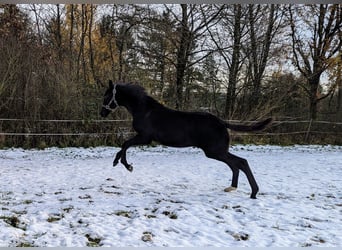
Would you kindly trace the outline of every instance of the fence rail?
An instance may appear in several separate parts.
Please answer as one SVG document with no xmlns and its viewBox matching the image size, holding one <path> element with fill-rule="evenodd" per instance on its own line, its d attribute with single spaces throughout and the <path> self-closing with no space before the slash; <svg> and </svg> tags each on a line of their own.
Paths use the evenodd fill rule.
<svg viewBox="0 0 342 250">
<path fill-rule="evenodd" d="M 49 145 L 89 145 L 94 145 L 111 143 L 120 144 L 129 137 L 135 134 L 131 127 L 132 120 L 128 119 L 93 119 L 89 120 L 81 119 L 36 119 L 38 120 L 18 118 L 0 118 L 0 146 L 12 146 L 29 145 L 33 146 L 45 141 Z M 324 143 L 341 144 L 342 132 L 342 122 L 303 120 L 294 120 L 288 117 L 287 120 L 278 119 L 273 121 L 271 125 L 264 131 L 247 133 L 235 131 L 231 131 L 231 135 L 234 141 L 243 142 L 259 142 L 282 143 L 285 141 L 289 143 Z M 225 120 L 231 123 L 242 123 L 238 120 Z M 257 121 L 241 121 L 247 124 Z"/>
<path fill-rule="evenodd" d="M 37 122 L 68 123 L 68 122 L 73 123 L 85 123 L 85 122 L 89 123 L 114 122 L 130 122 L 133 120 L 127 119 L 93 119 L 89 120 L 83 119 L 61 119 L 57 120 L 55 119 L 25 119 L 21 118 L 17 119 L 11 118 L 0 118 L 0 121 L 17 121 L 26 122 L 28 121 Z M 315 121 L 309 120 L 274 120 L 273 119 L 272 124 L 283 124 L 304 123 L 308 123 L 313 122 L 319 124 L 329 124 L 342 125 L 342 122 L 321 121 L 319 120 Z M 239 123 L 244 123 L 242 122 L 250 123 L 257 122 L 257 120 L 242 121 L 240 120 L 224 120 L 228 122 Z"/>
<path fill-rule="evenodd" d="M 1 121 L 14 122 L 37 122 L 60 123 L 118 123 L 131 122 L 133 121 L 128 119 L 100 120 L 86 120 L 82 119 L 60 120 L 53 120 L 46 119 L 34 120 L 22 119 L 4 118 L 0 118 L 0 123 Z M 75 133 L 52 133 L 18 132 L 2 132 L 0 129 L 0 135 L 15 136 L 78 136 L 91 136 L 112 135 L 123 134 L 121 131 L 120 133 L 114 132 L 109 132 L 105 133 L 103 132 L 87 133 L 83 132 Z M 232 132 L 233 135 L 239 136 L 243 136 L 258 135 L 256 136 L 265 135 L 269 136 L 278 135 L 308 134 L 307 130 L 303 131 L 281 132 L 259 132 L 255 133 L 251 132 L 245 133 Z M 271 127 L 278 126 L 284 124 L 289 124 L 312 123 L 312 120 L 301 120 L 297 121 L 291 120 L 273 120 Z M 322 134 L 333 134 L 342 135 L 342 128 L 341 132 L 321 131 L 309 131 L 309 133 Z M 328 124 L 340 126 L 342 125 L 342 122 L 320 121 L 314 121 L 315 124 Z M 238 123 L 242 121 L 236 120 L 225 120 L 228 122 Z M 243 121 L 249 123 L 257 122 L 254 120 L 249 121 Z M 133 134 L 133 132 L 125 132 L 125 134 Z"/>
</svg>

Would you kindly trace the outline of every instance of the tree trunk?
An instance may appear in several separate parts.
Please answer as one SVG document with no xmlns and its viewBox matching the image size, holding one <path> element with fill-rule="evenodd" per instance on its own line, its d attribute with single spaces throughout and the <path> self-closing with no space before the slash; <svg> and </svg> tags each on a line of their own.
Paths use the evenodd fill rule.
<svg viewBox="0 0 342 250">
<path fill-rule="evenodd" d="M 88 38 L 89 50 L 90 64 L 92 75 L 92 76 L 96 83 L 100 82 L 96 74 L 94 62 L 94 55 L 92 43 L 92 28 L 93 22 L 94 8 L 93 4 L 90 4 L 90 16 L 88 32 Z"/>
<path fill-rule="evenodd" d="M 74 17 L 74 6 L 72 3 L 70 6 L 70 23 L 69 40 L 69 51 L 70 55 L 69 62 L 69 67 L 70 75 L 73 71 L 73 35 Z"/>
<path fill-rule="evenodd" d="M 57 10 L 57 16 L 56 20 L 57 24 L 56 35 L 56 39 L 58 55 L 58 58 L 61 63 L 62 59 L 62 43 L 61 26 L 61 17 L 60 8 L 59 4 L 56 4 Z"/>
<path fill-rule="evenodd" d="M 309 95 L 310 101 L 310 119 L 316 120 L 317 116 L 318 107 L 317 105 L 319 100 L 318 99 L 318 91 L 320 79 L 320 74 L 317 74 L 316 76 L 308 80 L 308 81 L 310 88 L 310 97 Z"/>
<path fill-rule="evenodd" d="M 241 21 L 242 15 L 241 6 L 239 3 L 238 5 L 234 5 L 234 12 L 235 16 L 234 25 L 234 34 L 233 32 L 234 39 L 232 59 L 231 66 L 229 70 L 229 78 L 228 87 L 226 95 L 225 110 L 225 115 L 227 119 L 230 119 L 232 115 L 234 109 L 236 93 L 236 89 L 237 79 L 240 61 L 241 38 Z"/>
<path fill-rule="evenodd" d="M 85 38 L 87 30 L 87 15 L 86 6 L 87 5 L 83 4 L 81 6 L 81 38 L 78 56 L 77 65 L 77 78 L 79 81 L 80 68 L 80 64 L 82 64 L 83 74 L 83 78 L 84 84 L 86 81 L 86 66 L 84 49 L 85 43 Z"/>
<path fill-rule="evenodd" d="M 249 19 L 250 29 L 251 53 L 250 57 L 251 69 L 252 91 L 251 95 L 250 110 L 259 104 L 261 93 L 261 84 L 264 73 L 267 63 L 269 55 L 270 48 L 272 41 L 274 31 L 275 11 L 275 5 L 271 3 L 267 23 L 267 28 L 266 32 L 263 36 L 263 40 L 259 42 L 256 36 L 256 19 L 257 15 L 260 15 L 260 9 L 257 10 L 255 14 L 253 5 L 249 5 Z"/>
<path fill-rule="evenodd" d="M 182 108 L 183 96 L 183 92 L 184 78 L 188 56 L 189 43 L 190 43 L 189 39 L 190 39 L 189 35 L 188 20 L 187 8 L 187 4 L 181 4 L 182 12 L 182 17 L 180 31 L 180 36 L 179 47 L 177 53 L 176 76 L 176 109 L 180 109 Z"/>
</svg>

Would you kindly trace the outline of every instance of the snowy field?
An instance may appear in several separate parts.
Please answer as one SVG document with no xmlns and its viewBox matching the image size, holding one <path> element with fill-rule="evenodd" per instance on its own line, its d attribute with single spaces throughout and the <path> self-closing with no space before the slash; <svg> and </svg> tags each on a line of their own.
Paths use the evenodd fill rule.
<svg viewBox="0 0 342 250">
<path fill-rule="evenodd" d="M 296 247 L 307 246 L 342 246 L 342 147 L 334 146 L 295 146 L 289 147 L 267 146 L 238 146 L 231 147 L 230 151 L 248 160 L 260 188 L 257 200 L 249 199 L 250 187 L 244 174 L 240 173 L 239 189 L 227 194 L 222 190 L 230 185 L 231 175 L 230 169 L 222 163 L 206 158 L 200 150 L 193 148 L 180 149 L 161 147 L 150 147 L 136 148 L 128 150 L 127 159 L 135 167 L 131 174 L 122 165 L 112 168 L 113 155 L 119 148 L 102 147 L 85 149 L 77 148 L 34 150 L 12 149 L 0 150 L 0 246 L 116 246 L 251 246 L 292 246 Z"/>
</svg>

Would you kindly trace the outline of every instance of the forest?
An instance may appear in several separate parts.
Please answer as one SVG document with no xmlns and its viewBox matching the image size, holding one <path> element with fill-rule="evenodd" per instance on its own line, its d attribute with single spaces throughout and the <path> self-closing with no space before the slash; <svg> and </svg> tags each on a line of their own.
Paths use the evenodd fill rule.
<svg viewBox="0 0 342 250">
<path fill-rule="evenodd" d="M 270 117 L 274 119 L 272 126 L 262 133 L 248 135 L 232 133 L 233 142 L 280 144 L 304 144 L 309 143 L 342 145 L 342 4 L 114 4 L 1 4 L 0 12 L 0 147 L 22 147 L 77 146 L 118 145 L 132 133 L 130 114 L 121 108 L 105 120 L 98 115 L 108 80 L 138 84 L 144 87 L 149 95 L 168 107 L 180 110 L 210 112 L 226 120 L 248 122 Z"/>
</svg>

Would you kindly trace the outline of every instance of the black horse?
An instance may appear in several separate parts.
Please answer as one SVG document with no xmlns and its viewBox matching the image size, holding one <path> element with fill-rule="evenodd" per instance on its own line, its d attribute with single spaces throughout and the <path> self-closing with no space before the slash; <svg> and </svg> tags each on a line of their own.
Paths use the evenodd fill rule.
<svg viewBox="0 0 342 250">
<path fill-rule="evenodd" d="M 126 152 L 129 147 L 136 145 L 145 145 L 155 141 L 167 146 L 178 147 L 183 147 L 194 146 L 202 149 L 207 157 L 221 161 L 227 164 L 231 169 L 233 173 L 231 187 L 225 189 L 226 192 L 236 189 L 238 185 L 239 170 L 242 170 L 246 175 L 252 190 L 251 198 L 255 198 L 259 189 L 251 170 L 246 160 L 228 152 L 229 138 L 227 128 L 237 131 L 255 131 L 264 129 L 271 121 L 271 118 L 251 125 L 244 125 L 230 124 L 209 113 L 201 112 L 183 112 L 170 109 L 164 106 L 151 97 L 146 94 L 145 90 L 141 86 L 133 84 L 114 84 L 109 80 L 109 87 L 105 92 L 103 104 L 100 114 L 103 118 L 119 106 L 125 107 L 133 117 L 133 127 L 137 134 L 132 138 L 123 143 L 121 150 L 117 153 L 112 165 L 116 166 L 120 160 L 127 170 L 132 171 L 133 167 L 127 163 L 126 156 Z"/>
</svg>

